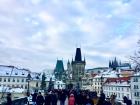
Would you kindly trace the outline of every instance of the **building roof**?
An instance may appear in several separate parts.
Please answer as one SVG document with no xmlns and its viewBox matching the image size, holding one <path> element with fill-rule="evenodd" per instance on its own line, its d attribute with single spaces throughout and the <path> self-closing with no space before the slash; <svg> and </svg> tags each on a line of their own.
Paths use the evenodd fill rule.
<svg viewBox="0 0 140 105">
<path fill-rule="evenodd" d="M 78 48 L 76 50 L 75 61 L 82 61 L 81 50 L 82 49 Z"/>
<path fill-rule="evenodd" d="M 106 70 L 108 71 L 104 71 L 94 77 L 95 78 L 102 78 L 100 77 L 107 78 L 114 78 L 112 77 L 117 78 L 118 76 L 118 72 L 114 70 Z"/>
<path fill-rule="evenodd" d="M 140 77 L 140 72 L 135 73 L 133 76 L 130 77 Z"/>
<path fill-rule="evenodd" d="M 39 73 L 29 71 L 31 70 L 25 69 L 20 69 L 14 66 L 12 66 L 0 65 L 0 76 L 2 76 L 9 77 L 7 76 L 12 77 L 22 77 L 26 78 L 29 73 L 31 74 L 31 78 L 34 80 L 38 80 L 40 75 L 39 74 Z"/>
<path fill-rule="evenodd" d="M 18 76 L 27 77 L 27 76 L 30 71 L 26 69 L 20 69 L 16 67 L 12 66 L 10 66 L 0 65 L 0 76 Z"/>
<path fill-rule="evenodd" d="M 94 77 L 99 74 L 94 73 L 91 73 L 91 76 Z"/>
<path fill-rule="evenodd" d="M 116 78 L 107 78 L 106 82 L 105 83 L 120 82 L 128 82 L 130 79 L 130 77 L 120 77 Z"/>
<path fill-rule="evenodd" d="M 11 88 L 4 86 L 5 87 L 1 86 L 0 87 L 0 92 L 4 92 L 17 93 L 21 93 L 25 92 L 25 89 L 21 88 Z"/>
<path fill-rule="evenodd" d="M 62 72 L 60 73 L 64 72 L 64 68 L 63 61 L 61 60 L 57 60 L 56 66 L 54 72 Z"/>
</svg>

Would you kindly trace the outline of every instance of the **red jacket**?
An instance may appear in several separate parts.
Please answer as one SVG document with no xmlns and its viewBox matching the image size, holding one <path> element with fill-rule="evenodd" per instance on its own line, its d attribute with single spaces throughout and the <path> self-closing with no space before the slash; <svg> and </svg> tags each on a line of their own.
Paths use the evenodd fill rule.
<svg viewBox="0 0 140 105">
<path fill-rule="evenodd" d="M 75 105 L 75 100 L 74 96 L 70 96 L 69 100 L 68 101 L 68 105 Z"/>
</svg>

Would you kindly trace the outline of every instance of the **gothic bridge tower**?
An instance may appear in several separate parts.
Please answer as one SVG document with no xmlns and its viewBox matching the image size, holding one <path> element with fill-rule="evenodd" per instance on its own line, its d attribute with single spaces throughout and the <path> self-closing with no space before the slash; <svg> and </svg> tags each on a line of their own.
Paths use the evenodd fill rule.
<svg viewBox="0 0 140 105">
<path fill-rule="evenodd" d="M 81 79 L 84 75 L 86 62 L 84 57 L 84 60 L 82 60 L 81 48 L 77 48 L 76 51 L 74 62 L 73 59 L 71 63 L 72 69 L 72 79 L 75 85 L 79 84 L 77 85 L 80 86 L 81 86 Z"/>
</svg>

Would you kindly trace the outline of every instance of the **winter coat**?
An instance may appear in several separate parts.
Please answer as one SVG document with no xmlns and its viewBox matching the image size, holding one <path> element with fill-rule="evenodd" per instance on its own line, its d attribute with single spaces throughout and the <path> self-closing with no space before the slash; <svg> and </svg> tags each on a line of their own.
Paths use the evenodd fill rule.
<svg viewBox="0 0 140 105">
<path fill-rule="evenodd" d="M 32 96 L 32 101 L 35 102 L 36 102 L 37 94 L 38 93 L 34 93 Z"/>
<path fill-rule="evenodd" d="M 37 98 L 36 102 L 37 104 L 38 105 L 43 105 L 44 101 L 44 97 L 42 95 L 38 95 Z"/>
<path fill-rule="evenodd" d="M 125 104 L 126 102 L 126 105 L 132 105 L 132 101 L 130 100 L 125 96 L 123 98 Z"/>
<path fill-rule="evenodd" d="M 75 100 L 74 96 L 70 96 L 68 101 L 68 105 L 75 105 Z"/>
<path fill-rule="evenodd" d="M 82 105 L 82 100 L 81 102 L 82 96 L 80 93 L 76 95 L 74 95 L 75 97 L 76 104 L 81 105 Z"/>
<path fill-rule="evenodd" d="M 50 95 L 46 95 L 45 98 L 45 105 L 51 105 L 51 95 L 49 94 Z"/>
<path fill-rule="evenodd" d="M 111 105 L 111 103 L 106 101 L 107 100 L 102 100 L 100 98 L 97 104 L 98 105 Z"/>
<path fill-rule="evenodd" d="M 58 98 L 57 94 L 52 94 L 51 98 L 52 102 L 52 105 L 57 105 L 57 102 Z"/>
<path fill-rule="evenodd" d="M 60 96 L 60 101 L 65 102 L 66 98 L 66 94 L 65 93 L 61 93 Z"/>
<path fill-rule="evenodd" d="M 94 105 L 93 101 L 90 99 L 86 99 L 85 105 Z"/>
<path fill-rule="evenodd" d="M 11 96 L 7 96 L 7 101 L 6 105 L 12 105 L 12 103 Z"/>
<path fill-rule="evenodd" d="M 97 105 L 99 98 L 97 97 L 95 98 L 92 99 L 92 100 L 94 104 L 95 105 Z"/>
</svg>

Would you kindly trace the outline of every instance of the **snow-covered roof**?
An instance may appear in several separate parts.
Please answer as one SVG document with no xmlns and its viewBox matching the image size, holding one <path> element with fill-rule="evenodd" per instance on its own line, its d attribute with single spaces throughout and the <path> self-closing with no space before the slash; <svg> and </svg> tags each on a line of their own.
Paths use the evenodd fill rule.
<svg viewBox="0 0 140 105">
<path fill-rule="evenodd" d="M 130 85 L 130 77 L 120 77 L 116 78 L 107 78 L 107 79 L 104 84 L 105 85 L 121 85 L 122 86 L 123 85 L 128 86 L 126 85 Z"/>
<path fill-rule="evenodd" d="M 16 67 L 12 66 L 8 66 L 0 65 L 0 76 L 18 76 L 27 77 L 27 76 L 30 71 L 26 69 L 19 69 Z"/>
<path fill-rule="evenodd" d="M 10 92 L 7 90 L 11 89 L 9 87 L 3 86 L 5 87 L 1 86 L 0 87 L 0 92 Z"/>
<path fill-rule="evenodd" d="M 66 84 L 62 81 L 55 81 L 55 83 L 53 84 L 58 85 L 59 84 L 63 85 Z"/>
<path fill-rule="evenodd" d="M 133 75 L 133 76 L 137 76 L 140 77 L 140 72 L 138 72 Z"/>
<path fill-rule="evenodd" d="M 21 93 L 25 92 L 25 89 L 21 88 L 13 88 L 8 91 L 11 93 Z"/>
<path fill-rule="evenodd" d="M 117 79 L 118 75 L 118 72 L 116 71 L 110 70 L 106 70 L 108 71 L 104 71 L 94 77 L 95 78 L 101 78 L 102 77 L 107 78 L 111 78 L 116 77 Z"/>
<path fill-rule="evenodd" d="M 11 77 L 9 76 L 14 77 L 20 77 L 27 78 L 27 76 L 30 72 L 31 78 L 31 80 L 41 80 L 42 78 L 42 74 L 44 73 L 39 73 L 29 71 L 31 70 L 25 69 L 20 69 L 16 67 L 12 66 L 10 66 L 0 65 L 0 76 Z M 46 76 L 46 81 L 50 81 L 50 78 L 52 78 L 52 81 L 55 81 L 55 76 L 51 73 L 53 72 L 45 72 Z"/>
<path fill-rule="evenodd" d="M 20 93 L 25 92 L 25 89 L 21 88 L 11 88 L 7 87 L 3 86 L 5 87 L 1 86 L 0 87 L 0 92 L 5 92 L 16 93 Z"/>
<path fill-rule="evenodd" d="M 46 81 L 50 81 L 50 78 L 52 78 L 52 81 L 55 81 L 55 76 L 52 74 L 47 74 L 49 73 L 45 74 L 46 76 Z"/>
<path fill-rule="evenodd" d="M 33 72 L 29 71 L 31 70 L 24 69 L 20 69 L 16 67 L 12 66 L 10 66 L 0 65 L 0 76 L 5 76 L 18 77 L 25 77 L 26 78 L 29 72 L 33 80 L 36 80 L 40 78 L 39 76 L 39 73 Z M 39 78 L 37 78 L 38 76 Z"/>
</svg>

